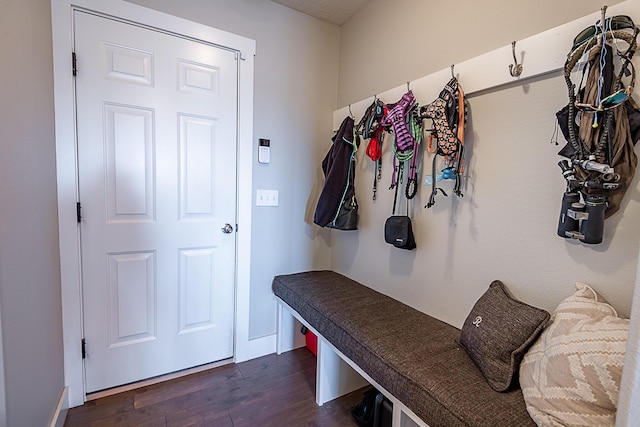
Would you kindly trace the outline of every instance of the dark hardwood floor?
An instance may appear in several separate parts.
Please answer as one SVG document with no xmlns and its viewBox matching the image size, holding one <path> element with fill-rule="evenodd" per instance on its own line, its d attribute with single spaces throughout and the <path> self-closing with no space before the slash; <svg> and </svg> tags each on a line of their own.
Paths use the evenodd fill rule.
<svg viewBox="0 0 640 427">
<path fill-rule="evenodd" d="M 88 402 L 83 406 L 70 409 L 64 427 L 87 426 L 183 427 L 190 426 L 225 427 L 283 427 L 316 426 L 328 427 L 357 426 L 350 416 L 350 407 L 358 403 L 365 389 L 359 390 L 318 407 L 315 402 L 315 358 L 305 347 L 279 356 L 274 354 L 238 364 L 227 365 L 195 374 Z"/>
</svg>

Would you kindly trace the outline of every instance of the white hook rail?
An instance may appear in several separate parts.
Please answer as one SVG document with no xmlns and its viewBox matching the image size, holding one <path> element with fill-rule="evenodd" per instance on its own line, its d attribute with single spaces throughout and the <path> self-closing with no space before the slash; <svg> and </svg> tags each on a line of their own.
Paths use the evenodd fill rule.
<svg viewBox="0 0 640 427">
<path fill-rule="evenodd" d="M 512 63 L 512 45 L 510 44 L 460 63 L 455 63 L 455 73 L 467 96 L 515 82 L 554 72 L 562 69 L 568 52 L 576 35 L 583 29 L 594 24 L 602 16 L 599 11 L 543 32 L 517 42 L 518 48 L 522 53 L 521 60 L 523 71 L 517 78 L 510 74 L 508 64 Z M 411 89 L 417 99 L 423 102 L 429 102 L 435 98 L 449 79 L 453 70 L 453 66 L 411 81 Z M 637 19 L 640 8 L 640 0 L 627 0 L 608 8 L 608 16 L 625 14 Z M 380 93 L 376 96 L 386 102 L 394 102 L 406 92 L 406 84 Z M 351 104 L 351 110 L 356 117 L 360 117 L 372 101 L 372 96 Z M 335 131 L 349 111 L 345 106 L 333 112 L 333 126 Z M 636 57 L 634 63 L 638 62 Z"/>
</svg>

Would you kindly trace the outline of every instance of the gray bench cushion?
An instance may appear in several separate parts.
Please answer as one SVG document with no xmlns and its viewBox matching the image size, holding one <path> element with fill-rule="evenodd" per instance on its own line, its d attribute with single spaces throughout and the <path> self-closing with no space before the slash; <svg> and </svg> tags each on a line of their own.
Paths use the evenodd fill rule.
<svg viewBox="0 0 640 427">
<path fill-rule="evenodd" d="M 313 271 L 274 277 L 273 293 L 294 309 L 327 340 L 432 427 L 449 426 L 510 426 L 535 426 L 527 411 L 520 388 L 503 394 L 493 390 L 468 355 L 457 343 L 460 330 L 332 271 Z"/>
</svg>

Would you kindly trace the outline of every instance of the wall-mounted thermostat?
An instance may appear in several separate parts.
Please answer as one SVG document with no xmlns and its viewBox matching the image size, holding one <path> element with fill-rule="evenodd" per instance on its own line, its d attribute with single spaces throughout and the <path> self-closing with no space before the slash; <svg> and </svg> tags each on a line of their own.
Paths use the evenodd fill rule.
<svg viewBox="0 0 640 427">
<path fill-rule="evenodd" d="M 258 159 L 259 163 L 266 164 L 270 162 L 270 140 L 268 139 L 261 139 L 263 138 L 259 139 L 259 146 Z"/>
</svg>

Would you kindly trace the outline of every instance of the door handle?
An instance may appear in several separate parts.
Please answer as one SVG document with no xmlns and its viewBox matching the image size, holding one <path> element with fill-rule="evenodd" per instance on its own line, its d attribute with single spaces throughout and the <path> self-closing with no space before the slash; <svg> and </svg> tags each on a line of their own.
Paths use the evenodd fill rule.
<svg viewBox="0 0 640 427">
<path fill-rule="evenodd" d="M 228 223 L 226 223 L 221 229 L 223 233 L 228 234 L 232 233 L 233 231 L 233 226 Z"/>
</svg>

